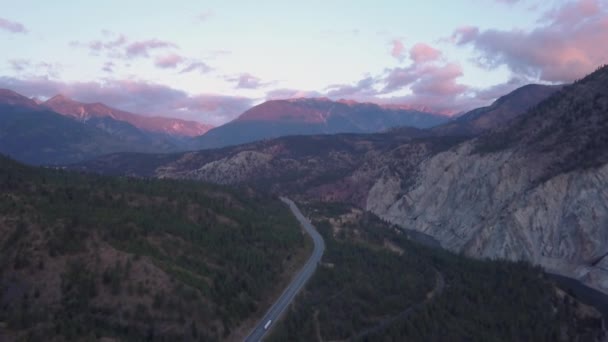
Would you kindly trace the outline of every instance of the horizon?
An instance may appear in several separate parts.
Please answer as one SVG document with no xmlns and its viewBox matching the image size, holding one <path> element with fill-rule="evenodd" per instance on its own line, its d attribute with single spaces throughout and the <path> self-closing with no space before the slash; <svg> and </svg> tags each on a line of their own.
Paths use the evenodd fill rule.
<svg viewBox="0 0 608 342">
<path fill-rule="evenodd" d="M 445 5 L 437 1 L 406 5 L 397 1 L 387 1 L 380 8 L 371 2 L 360 3 L 356 8 L 345 1 L 289 3 L 265 0 L 262 4 L 210 1 L 201 4 L 192 0 L 176 6 L 167 3 L 134 1 L 124 5 L 112 0 L 102 4 L 35 4 L 39 11 L 31 12 L 32 0 L 17 3 L 5 1 L 0 19 L 0 37 L 4 38 L 6 53 L 0 64 L 0 86 L 30 97 L 47 99 L 59 94 L 84 103 L 100 102 L 117 109 L 150 116 L 162 116 L 197 121 L 217 126 L 232 120 L 249 108 L 267 100 L 307 97 L 425 108 L 438 113 L 459 113 L 488 104 L 515 89 L 530 83 L 551 84 L 569 83 L 591 72 L 608 60 L 608 53 L 601 43 L 608 41 L 608 4 L 599 0 L 556 1 L 550 4 L 529 0 L 468 0 Z M 68 16 L 71 20 L 56 20 Z"/>
</svg>

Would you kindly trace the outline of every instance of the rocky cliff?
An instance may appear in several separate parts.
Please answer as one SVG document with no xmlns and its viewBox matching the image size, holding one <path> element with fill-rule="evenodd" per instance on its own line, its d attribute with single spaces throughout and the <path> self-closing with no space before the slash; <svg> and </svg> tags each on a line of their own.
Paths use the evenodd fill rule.
<svg viewBox="0 0 608 342">
<path fill-rule="evenodd" d="M 411 183 L 403 185 L 403 180 L 397 176 L 380 178 L 368 194 L 366 208 L 403 227 L 426 233 L 438 239 L 445 248 L 478 257 L 526 260 L 542 265 L 550 271 L 579 279 L 608 294 L 608 262 L 605 257 L 608 252 L 608 68 L 604 67 L 582 80 L 561 90 L 532 110 L 504 127 L 435 155 L 423 161 L 412 175 Z"/>
</svg>

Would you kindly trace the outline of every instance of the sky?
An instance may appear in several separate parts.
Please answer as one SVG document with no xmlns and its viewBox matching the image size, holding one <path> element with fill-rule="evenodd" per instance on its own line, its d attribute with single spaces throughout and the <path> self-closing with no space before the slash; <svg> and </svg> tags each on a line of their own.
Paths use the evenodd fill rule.
<svg viewBox="0 0 608 342">
<path fill-rule="evenodd" d="M 190 1 L 132 0 L 78 1 L 0 0 L 0 88 L 8 88 L 27 96 L 45 99 L 60 93 L 83 102 L 102 102 L 117 108 L 142 114 L 168 116 L 218 125 L 233 119 L 252 106 L 267 100 L 300 97 L 325 97 L 403 106 L 454 115 L 490 103 L 499 96 L 528 83 L 567 83 L 583 77 L 608 61 L 608 0 L 461 0 L 457 1 L 341 0 L 290 1 L 286 0 L 206 0 Z"/>
</svg>

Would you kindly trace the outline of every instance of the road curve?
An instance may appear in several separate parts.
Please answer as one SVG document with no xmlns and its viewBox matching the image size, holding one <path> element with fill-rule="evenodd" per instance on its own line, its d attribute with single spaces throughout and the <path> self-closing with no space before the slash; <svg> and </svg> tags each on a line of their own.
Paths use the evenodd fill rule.
<svg viewBox="0 0 608 342">
<path fill-rule="evenodd" d="M 306 282 L 310 279 L 322 257 L 325 247 L 324 240 L 311 223 L 301 212 L 294 202 L 287 198 L 281 196 L 281 200 L 288 205 L 295 216 L 308 234 L 312 237 L 314 245 L 313 253 L 306 263 L 277 300 L 270 308 L 244 341 L 249 342 L 256 342 L 261 340 L 293 300 L 298 292 L 303 288 Z"/>
</svg>

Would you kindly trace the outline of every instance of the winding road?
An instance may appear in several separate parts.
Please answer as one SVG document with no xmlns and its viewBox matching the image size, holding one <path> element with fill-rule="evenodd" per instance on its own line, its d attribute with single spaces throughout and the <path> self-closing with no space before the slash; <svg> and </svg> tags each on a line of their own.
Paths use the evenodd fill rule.
<svg viewBox="0 0 608 342">
<path fill-rule="evenodd" d="M 313 240 L 314 246 L 312 255 L 274 304 L 270 308 L 245 339 L 246 342 L 255 342 L 260 341 L 289 305 L 294 299 L 297 294 L 304 286 L 314 273 L 318 264 L 322 257 L 325 247 L 324 240 L 311 223 L 302 213 L 292 200 L 281 196 L 281 200 L 289 206 L 292 212 L 305 230 Z"/>
</svg>

